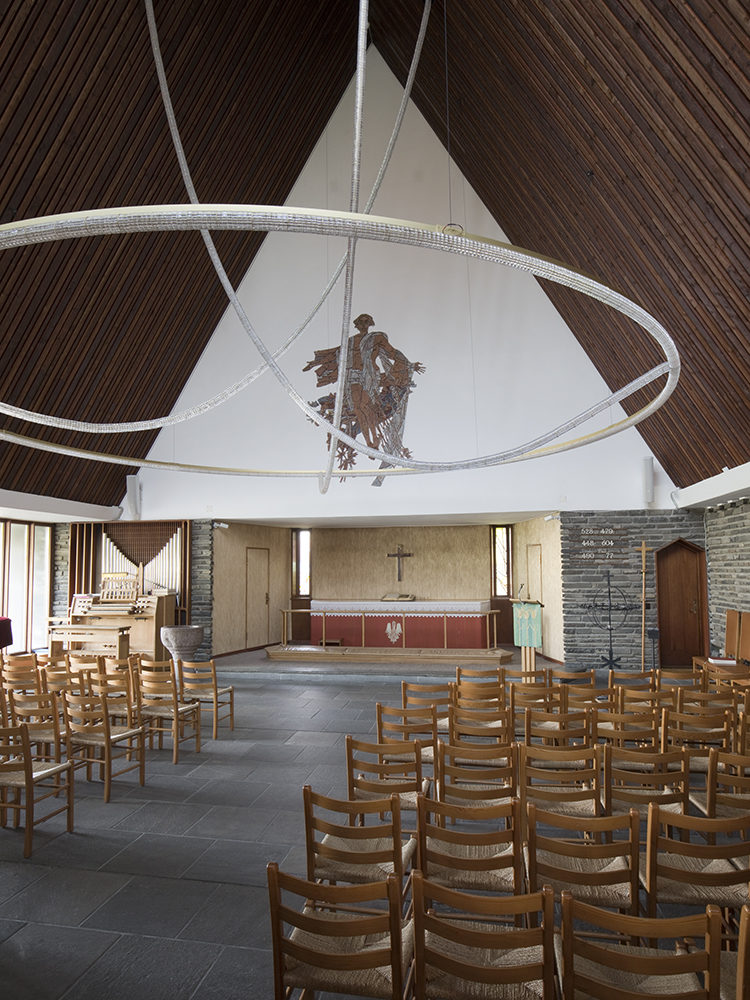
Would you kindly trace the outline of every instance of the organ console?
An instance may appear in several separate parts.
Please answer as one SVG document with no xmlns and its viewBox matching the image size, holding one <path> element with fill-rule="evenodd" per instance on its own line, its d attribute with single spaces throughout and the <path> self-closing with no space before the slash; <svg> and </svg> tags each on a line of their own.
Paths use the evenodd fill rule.
<svg viewBox="0 0 750 1000">
<path fill-rule="evenodd" d="M 122 574 L 110 574 L 102 578 L 102 591 L 98 594 L 78 594 L 74 595 L 67 621 L 56 620 L 50 624 L 49 633 L 50 654 L 59 656 L 65 648 L 122 658 L 134 653 L 158 660 L 167 659 L 171 656 L 161 642 L 160 633 L 161 627 L 175 625 L 176 595 L 165 591 L 148 594 L 139 593 L 139 579 Z"/>
</svg>

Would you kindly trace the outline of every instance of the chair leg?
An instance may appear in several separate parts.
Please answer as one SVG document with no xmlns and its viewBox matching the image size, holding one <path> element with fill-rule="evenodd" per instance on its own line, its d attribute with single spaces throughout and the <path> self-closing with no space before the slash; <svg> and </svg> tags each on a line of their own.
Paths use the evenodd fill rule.
<svg viewBox="0 0 750 1000">
<path fill-rule="evenodd" d="M 28 787 L 26 791 L 25 812 L 24 851 L 24 858 L 30 858 L 32 851 L 32 845 L 34 821 L 34 793 L 32 787 L 29 791 Z M 20 809 L 17 816 L 20 821 Z"/>
<path fill-rule="evenodd" d="M 216 740 L 218 731 L 218 713 L 219 707 L 218 702 L 218 698 L 213 700 L 213 739 Z"/>
<path fill-rule="evenodd" d="M 136 738 L 137 744 L 137 752 L 139 756 L 139 782 L 142 787 L 145 783 L 145 734 L 143 729 Z"/>
<path fill-rule="evenodd" d="M 67 774 L 67 832 L 73 832 L 74 828 L 74 772 L 71 766 Z"/>
</svg>

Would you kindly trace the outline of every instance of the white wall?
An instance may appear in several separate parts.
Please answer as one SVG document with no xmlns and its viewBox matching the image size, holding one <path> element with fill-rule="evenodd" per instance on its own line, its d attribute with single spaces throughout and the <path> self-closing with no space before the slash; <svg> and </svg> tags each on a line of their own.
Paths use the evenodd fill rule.
<svg viewBox="0 0 750 1000">
<path fill-rule="evenodd" d="M 404 442 L 416 458 L 447 461 L 496 452 L 529 439 L 608 395 L 609 391 L 534 279 L 517 271 L 435 252 L 359 241 L 352 316 L 367 311 L 409 359 L 427 365 L 409 399 Z M 235 478 L 142 470 L 142 518 L 192 517 L 285 518 L 486 513 L 501 521 L 503 511 L 642 507 L 642 459 L 651 453 L 633 428 L 613 438 L 560 456 L 466 473 L 395 477 L 374 489 L 369 480 L 333 482 L 327 496 L 320 495 L 317 479 Z M 176 461 L 269 469 L 323 469 L 326 459 L 325 436 L 293 405 L 272 376 L 266 373 L 241 395 L 203 417 L 160 433 L 149 457 Z M 240 296 L 257 331 L 272 349 L 281 344 L 314 304 L 345 247 L 343 241 L 312 236 L 270 234 L 241 285 Z M 447 156 L 419 113 L 410 106 L 393 161 L 375 207 L 377 214 L 435 223 L 458 222 L 468 231 L 503 240 L 504 236 L 455 167 L 451 169 L 454 219 L 448 220 Z M 288 199 L 291 205 L 348 209 L 353 93 L 350 87 Z M 259 365 L 259 358 L 232 312 L 227 310 L 177 404 L 176 410 L 208 397 Z M 362 204 L 378 169 L 400 98 L 399 86 L 372 46 L 368 62 Z M 341 292 L 339 288 L 281 362 L 293 385 L 307 402 L 329 391 L 316 388 L 314 373 L 302 371 L 317 349 L 338 344 L 341 331 Z M 674 486 L 656 465 L 655 507 L 671 506 L 667 495 Z M 623 415 L 615 406 L 598 423 L 599 427 Z M 359 457 L 357 468 L 375 468 L 370 460 Z M 592 421 L 575 434 L 595 429 Z"/>
</svg>

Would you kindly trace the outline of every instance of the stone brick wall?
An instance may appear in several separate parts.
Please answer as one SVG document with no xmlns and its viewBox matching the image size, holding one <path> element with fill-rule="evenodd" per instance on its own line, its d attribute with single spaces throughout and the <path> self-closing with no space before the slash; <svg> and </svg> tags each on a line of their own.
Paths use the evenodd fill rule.
<svg viewBox="0 0 750 1000">
<path fill-rule="evenodd" d="M 50 614 L 54 617 L 62 617 L 67 615 L 68 609 L 69 554 L 70 534 L 70 524 L 54 524 L 52 530 L 53 534 L 52 545 L 52 589 Z"/>
<path fill-rule="evenodd" d="M 642 539 L 652 551 L 681 537 L 705 548 L 706 542 L 702 512 L 684 511 L 634 511 L 609 512 L 562 512 L 561 519 L 564 661 L 567 668 L 604 667 L 609 655 L 609 630 L 600 626 L 608 621 L 608 589 L 607 572 L 609 570 L 613 609 L 612 651 L 618 669 L 641 669 L 641 629 L 642 559 L 640 550 Z M 646 629 L 657 627 L 654 556 L 651 550 L 646 556 Z M 652 642 L 646 638 L 646 667 L 652 663 Z M 658 667 L 658 642 L 655 661 Z"/>
<path fill-rule="evenodd" d="M 750 612 L 750 500 L 745 499 L 705 511 L 708 575 L 711 650 L 717 652 L 724 649 L 726 620 L 725 613 L 728 607 Z"/>
<path fill-rule="evenodd" d="M 190 625 L 204 625 L 204 640 L 195 655 L 195 660 L 208 660 L 212 654 L 213 639 L 212 632 L 213 610 L 213 522 L 209 520 L 191 521 L 191 590 Z"/>
</svg>

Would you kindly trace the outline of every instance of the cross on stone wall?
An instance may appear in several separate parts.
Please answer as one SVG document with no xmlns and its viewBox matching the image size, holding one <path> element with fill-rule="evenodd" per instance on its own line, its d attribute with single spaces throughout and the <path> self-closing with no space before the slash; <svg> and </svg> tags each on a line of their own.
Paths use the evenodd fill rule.
<svg viewBox="0 0 750 1000">
<path fill-rule="evenodd" d="M 395 553 L 388 553 L 388 558 L 396 558 L 398 561 L 398 569 L 397 580 L 402 582 L 403 559 L 413 556 L 413 553 L 404 552 L 402 544 L 399 544 Z"/>
</svg>

